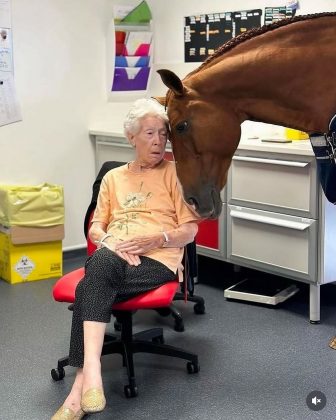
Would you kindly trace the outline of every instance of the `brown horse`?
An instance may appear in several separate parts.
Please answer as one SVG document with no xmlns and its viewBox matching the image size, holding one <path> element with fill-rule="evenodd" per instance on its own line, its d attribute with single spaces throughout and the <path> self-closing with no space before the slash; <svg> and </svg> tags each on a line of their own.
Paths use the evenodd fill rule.
<svg viewBox="0 0 336 420">
<path fill-rule="evenodd" d="M 159 70 L 162 81 L 169 89 L 165 98 L 156 98 L 166 106 L 171 128 L 171 140 L 178 174 L 186 201 L 193 204 L 202 217 L 216 218 L 221 212 L 220 192 L 226 183 L 228 170 L 234 153 L 238 146 L 241 134 L 240 125 L 245 120 L 257 121 L 285 126 L 310 133 L 327 133 L 330 120 L 336 112 L 336 13 L 323 13 L 313 15 L 299 16 L 246 32 L 226 43 L 221 47 L 198 68 L 186 76 L 182 81 L 170 70 Z"/>
</svg>

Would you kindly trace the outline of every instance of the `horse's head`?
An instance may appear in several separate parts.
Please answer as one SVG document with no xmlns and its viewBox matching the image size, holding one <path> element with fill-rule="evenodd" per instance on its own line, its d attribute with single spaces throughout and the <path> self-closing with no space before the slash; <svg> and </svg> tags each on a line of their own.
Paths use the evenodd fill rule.
<svg viewBox="0 0 336 420">
<path fill-rule="evenodd" d="M 166 98 L 157 98 L 161 104 L 166 105 L 170 124 L 170 139 L 176 164 L 177 174 L 182 187 L 184 197 L 187 203 L 192 204 L 201 217 L 214 218 L 219 217 L 222 207 L 220 192 L 226 183 L 228 170 L 230 166 L 232 157 L 238 145 L 240 137 L 240 122 L 233 110 L 228 107 L 223 107 L 223 99 L 219 100 L 216 96 L 189 84 L 187 79 L 184 84 L 174 73 L 168 70 L 159 70 L 162 81 L 170 90 Z"/>
</svg>

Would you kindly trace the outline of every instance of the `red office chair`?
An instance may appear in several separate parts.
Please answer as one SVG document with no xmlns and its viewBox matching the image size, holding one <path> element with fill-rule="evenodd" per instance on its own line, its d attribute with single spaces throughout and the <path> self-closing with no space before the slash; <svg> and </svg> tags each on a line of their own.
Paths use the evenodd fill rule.
<svg viewBox="0 0 336 420">
<path fill-rule="evenodd" d="M 136 386 L 133 359 L 133 354 L 141 352 L 170 356 L 180 358 L 188 361 L 187 366 L 188 373 L 197 373 L 200 369 L 197 355 L 169 345 L 164 345 L 163 328 L 155 328 L 134 334 L 132 330 L 132 317 L 135 311 L 142 309 L 149 309 L 169 307 L 179 286 L 178 281 L 172 281 L 154 290 L 147 292 L 123 302 L 113 305 L 113 314 L 117 319 L 121 326 L 121 331 L 120 338 L 114 335 L 106 334 L 105 336 L 102 355 L 118 353 L 122 355 L 123 361 L 123 365 L 126 366 L 129 383 L 124 386 L 124 390 L 125 396 L 129 398 L 137 396 L 138 391 Z M 75 298 L 75 290 L 77 285 L 84 275 L 84 268 L 79 268 L 63 276 L 55 285 L 53 289 L 53 295 L 55 300 L 61 302 L 73 303 Z M 65 357 L 58 360 L 57 368 L 51 370 L 51 376 L 56 381 L 63 379 L 65 375 L 64 367 L 69 365 L 69 358 Z"/>
</svg>

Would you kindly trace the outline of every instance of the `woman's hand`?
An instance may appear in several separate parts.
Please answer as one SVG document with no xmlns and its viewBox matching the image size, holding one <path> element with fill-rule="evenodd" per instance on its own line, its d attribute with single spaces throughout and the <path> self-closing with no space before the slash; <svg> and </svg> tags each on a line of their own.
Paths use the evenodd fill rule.
<svg viewBox="0 0 336 420">
<path fill-rule="evenodd" d="M 123 241 L 116 244 L 115 249 L 116 252 L 125 252 L 131 255 L 135 256 L 142 255 L 154 249 L 161 248 L 164 242 L 164 237 L 162 233 L 153 234 L 144 236 L 135 237 L 130 240 Z"/>
<path fill-rule="evenodd" d="M 103 245 L 105 247 L 106 247 L 117 254 L 120 257 L 126 261 L 129 265 L 133 265 L 136 266 L 140 264 L 142 264 L 138 255 L 134 255 L 130 253 L 123 251 L 118 250 L 116 249 L 119 244 L 123 244 L 123 242 L 116 242 L 114 238 L 113 237 L 109 237 L 104 240 Z"/>
</svg>

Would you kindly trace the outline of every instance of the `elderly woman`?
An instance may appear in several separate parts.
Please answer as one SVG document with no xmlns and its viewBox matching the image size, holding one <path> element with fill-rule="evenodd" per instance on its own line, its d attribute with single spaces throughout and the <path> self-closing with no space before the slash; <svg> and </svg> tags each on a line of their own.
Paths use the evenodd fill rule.
<svg viewBox="0 0 336 420">
<path fill-rule="evenodd" d="M 164 160 L 164 155 L 168 132 L 168 119 L 163 109 L 156 101 L 149 99 L 141 99 L 136 101 L 128 114 L 124 123 L 125 134 L 135 151 L 135 160 L 108 172 L 102 180 L 96 208 L 89 233 L 90 238 L 98 245 L 98 250 L 87 260 L 85 276 L 77 287 L 73 315 L 70 348 L 70 365 L 77 367 L 76 377 L 70 393 L 52 420 L 65 420 L 80 419 L 87 413 L 94 413 L 104 410 L 106 403 L 103 388 L 100 360 L 106 326 L 110 320 L 113 304 L 153 289 L 176 278 L 176 274 L 181 264 L 184 246 L 193 240 L 197 231 L 197 218 L 184 202 L 178 187 L 174 163 Z"/>
</svg>

